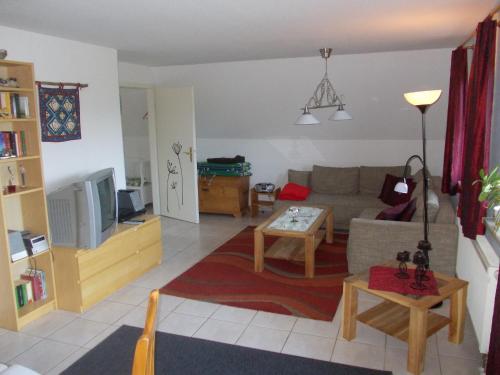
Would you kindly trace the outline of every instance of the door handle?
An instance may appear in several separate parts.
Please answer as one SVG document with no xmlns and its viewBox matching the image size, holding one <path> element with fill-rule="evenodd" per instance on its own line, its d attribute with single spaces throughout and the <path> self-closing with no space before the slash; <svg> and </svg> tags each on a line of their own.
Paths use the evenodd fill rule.
<svg viewBox="0 0 500 375">
<path fill-rule="evenodd" d="M 193 151 L 192 147 L 189 147 L 189 151 L 184 151 L 184 154 L 188 155 L 191 163 L 192 161 L 193 163 Z"/>
</svg>

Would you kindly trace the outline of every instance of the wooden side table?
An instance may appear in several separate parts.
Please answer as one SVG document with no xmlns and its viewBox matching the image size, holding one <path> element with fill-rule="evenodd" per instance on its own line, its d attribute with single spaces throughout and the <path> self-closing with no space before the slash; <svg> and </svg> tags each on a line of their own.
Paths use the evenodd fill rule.
<svg viewBox="0 0 500 375">
<path fill-rule="evenodd" d="M 393 336 L 408 343 L 407 371 L 413 374 L 418 375 L 423 371 L 427 338 L 449 324 L 448 341 L 457 344 L 463 342 L 464 326 L 466 311 L 467 282 L 459 279 L 435 272 L 433 272 L 438 284 L 439 296 L 422 296 L 418 297 L 368 288 L 369 273 L 365 273 L 345 278 L 343 289 L 344 300 L 342 329 L 344 338 L 349 341 L 356 337 L 356 324 L 358 320 L 389 335 Z M 360 314 L 357 313 L 358 295 L 359 289 L 382 298 L 384 301 L 378 305 Z M 431 306 L 450 298 L 450 318 L 429 311 Z M 397 268 L 397 263 L 391 261 L 383 265 Z"/>
<path fill-rule="evenodd" d="M 251 216 L 254 217 L 258 214 L 259 209 L 262 207 L 268 207 L 273 206 L 274 201 L 276 200 L 279 195 L 281 191 L 281 187 L 277 187 L 274 191 L 270 193 L 262 192 L 257 192 L 254 187 L 251 190 Z M 266 196 L 268 200 L 261 200 L 259 196 Z"/>
</svg>

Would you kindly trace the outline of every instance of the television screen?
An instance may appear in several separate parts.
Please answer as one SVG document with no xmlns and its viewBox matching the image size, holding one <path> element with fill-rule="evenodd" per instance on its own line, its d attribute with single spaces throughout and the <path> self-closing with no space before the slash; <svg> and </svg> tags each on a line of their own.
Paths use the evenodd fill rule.
<svg viewBox="0 0 500 375">
<path fill-rule="evenodd" d="M 101 223 L 101 231 L 103 232 L 109 228 L 115 223 L 116 217 L 116 203 L 115 194 L 114 183 L 112 178 L 107 178 L 97 183 L 97 187 L 100 205 Z"/>
</svg>

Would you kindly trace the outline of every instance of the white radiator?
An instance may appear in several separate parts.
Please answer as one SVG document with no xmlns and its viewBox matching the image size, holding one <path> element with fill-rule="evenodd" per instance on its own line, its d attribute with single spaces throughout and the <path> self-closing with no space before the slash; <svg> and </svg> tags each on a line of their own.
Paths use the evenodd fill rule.
<svg viewBox="0 0 500 375">
<path fill-rule="evenodd" d="M 457 264 L 457 277 L 469 281 L 467 301 L 467 305 L 479 345 L 479 349 L 481 353 L 487 353 L 488 351 L 491 328 L 493 309 L 498 278 L 499 264 L 499 258 L 487 239 L 483 236 L 478 236 L 476 242 L 464 237 L 460 232 L 459 237 Z"/>
</svg>

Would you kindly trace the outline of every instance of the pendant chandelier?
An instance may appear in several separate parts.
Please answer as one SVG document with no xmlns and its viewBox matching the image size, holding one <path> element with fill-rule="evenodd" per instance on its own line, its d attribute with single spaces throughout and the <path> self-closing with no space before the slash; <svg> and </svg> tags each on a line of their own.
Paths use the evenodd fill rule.
<svg viewBox="0 0 500 375">
<path fill-rule="evenodd" d="M 332 121 L 351 120 L 352 118 L 344 109 L 344 104 L 341 99 L 341 98 L 336 92 L 328 77 L 328 70 L 327 59 L 331 56 L 332 50 L 331 48 L 323 48 L 319 50 L 322 58 L 325 60 L 325 73 L 322 79 L 316 88 L 313 94 L 304 107 L 302 115 L 300 115 L 295 123 L 297 125 L 316 125 L 321 123 L 316 117 L 311 114 L 310 110 L 324 108 L 336 107 L 337 109 L 328 119 Z"/>
</svg>

